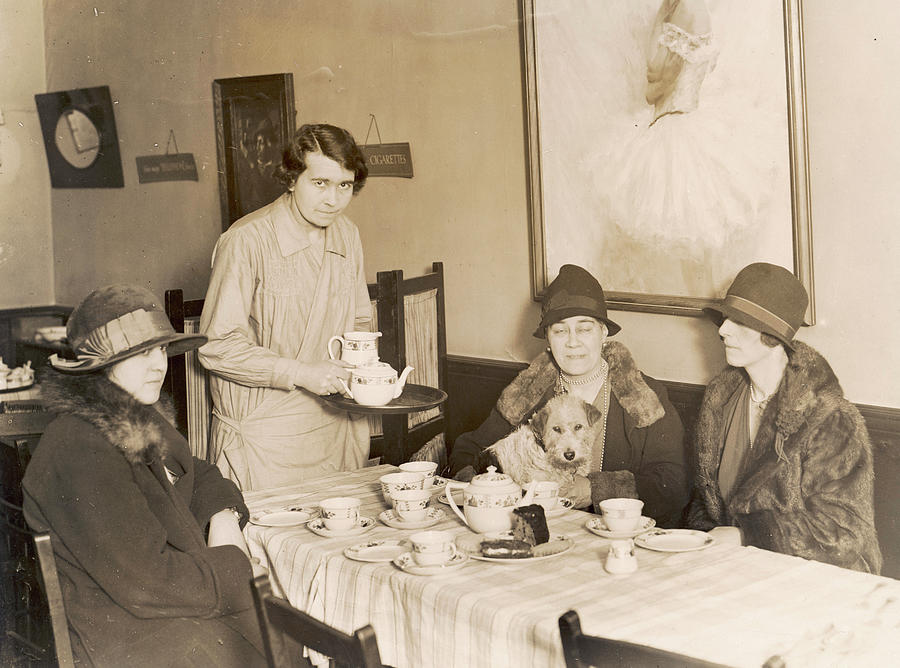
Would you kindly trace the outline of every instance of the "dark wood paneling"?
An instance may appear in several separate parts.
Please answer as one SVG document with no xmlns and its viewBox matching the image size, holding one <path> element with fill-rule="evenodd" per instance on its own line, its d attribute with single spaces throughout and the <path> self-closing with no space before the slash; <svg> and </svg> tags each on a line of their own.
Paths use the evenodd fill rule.
<svg viewBox="0 0 900 668">
<path fill-rule="evenodd" d="M 884 557 L 883 575 L 900 579 L 900 409 L 856 404 L 866 423 L 874 448 L 876 528 Z M 477 428 L 489 414 L 504 387 L 527 365 L 523 363 L 450 355 L 448 359 L 448 443 L 452 445 L 458 435 Z M 703 385 L 670 381 L 661 381 L 667 388 L 669 397 L 682 419 L 690 443 L 705 388 Z"/>
</svg>

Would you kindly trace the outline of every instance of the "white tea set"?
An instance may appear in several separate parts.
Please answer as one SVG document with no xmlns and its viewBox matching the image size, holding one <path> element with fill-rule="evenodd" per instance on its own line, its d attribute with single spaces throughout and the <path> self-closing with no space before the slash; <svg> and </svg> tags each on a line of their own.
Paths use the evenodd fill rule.
<svg viewBox="0 0 900 668">
<path fill-rule="evenodd" d="M 340 359 L 353 365 L 349 385 L 341 379 L 340 381 L 345 393 L 358 404 L 366 406 L 383 406 L 402 394 L 407 378 L 413 367 L 407 366 L 400 374 L 388 364 L 379 360 L 377 339 L 382 336 L 382 332 L 351 331 L 330 338 L 327 345 L 329 357 L 333 360 L 338 359 L 333 346 L 334 341 L 340 343 Z"/>
</svg>

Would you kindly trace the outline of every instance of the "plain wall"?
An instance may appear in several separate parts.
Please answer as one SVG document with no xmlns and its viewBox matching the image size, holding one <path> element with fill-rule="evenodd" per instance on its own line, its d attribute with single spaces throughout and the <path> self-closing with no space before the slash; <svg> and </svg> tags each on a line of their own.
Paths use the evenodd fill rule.
<svg viewBox="0 0 900 668">
<path fill-rule="evenodd" d="M 0 112 L 2 119 L 0 126 L 0 309 L 51 304 L 54 300 L 49 176 L 33 95 L 43 91 L 45 78 L 43 10 L 41 2 L 16 2 L 12 0 L 0 0 Z"/>
<path fill-rule="evenodd" d="M 221 229 L 211 93 L 212 79 L 281 72 L 294 74 L 297 122 L 327 121 L 346 126 L 362 141 L 373 113 L 385 142 L 406 141 L 412 145 L 414 179 L 371 179 L 348 212 L 361 229 L 370 281 L 378 269 L 399 268 L 418 275 L 434 260 L 445 261 L 449 352 L 456 354 L 527 361 L 543 344 L 530 336 L 540 310 L 532 300 L 518 10 L 515 0 L 467 0 L 463 3 L 423 3 L 416 0 L 220 2 L 214 0 L 92 3 L 81 0 L 45 0 L 46 91 L 108 84 L 113 96 L 126 182 L 121 190 L 51 190 L 54 271 L 40 272 L 23 288 L 30 291 L 53 281 L 56 302 L 73 303 L 95 285 L 116 280 L 140 281 L 158 292 L 177 285 L 193 298 L 205 293 L 210 252 Z M 893 0 L 853 2 L 817 0 L 804 3 L 814 262 L 818 324 L 799 334 L 830 359 L 851 401 L 900 408 L 900 356 L 896 344 L 900 313 L 894 294 L 898 285 L 896 219 L 900 148 L 890 110 L 896 108 L 900 95 L 889 83 L 900 54 L 900 11 Z M 646 372 L 669 380 L 703 383 L 725 363 L 714 327 L 702 319 L 613 311 L 624 330 L 620 335 Z M 170 128 L 176 135 L 180 151 L 195 153 L 200 181 L 138 185 L 134 156 L 164 152 Z"/>
</svg>

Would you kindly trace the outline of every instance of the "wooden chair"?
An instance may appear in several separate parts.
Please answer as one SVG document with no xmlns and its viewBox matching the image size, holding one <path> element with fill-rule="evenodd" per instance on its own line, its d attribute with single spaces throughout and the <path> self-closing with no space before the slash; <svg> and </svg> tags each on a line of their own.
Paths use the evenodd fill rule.
<svg viewBox="0 0 900 668">
<path fill-rule="evenodd" d="M 196 351 L 190 351 L 185 354 L 169 358 L 169 365 L 164 387 L 173 399 L 177 429 L 188 439 L 192 453 L 199 459 L 208 461 L 210 455 L 208 445 L 211 419 L 212 405 L 209 389 L 209 378 L 207 370 L 199 363 Z M 173 327 L 177 332 L 194 333 L 199 331 L 199 320 L 204 304 L 204 299 L 184 301 L 182 289 L 173 289 L 165 291 L 165 311 Z"/>
<path fill-rule="evenodd" d="M 0 498 L 0 518 L 6 538 L 2 573 L 0 577 L 9 582 L 14 596 L 13 601 L 3 602 L 5 608 L 9 605 L 9 619 L 6 631 L 7 637 L 25 657 L 48 666 L 54 658 L 59 668 L 67 668 L 74 665 L 66 615 L 50 535 L 46 533 L 36 533 L 27 528 L 21 507 Z"/>
<path fill-rule="evenodd" d="M 336 668 L 382 668 L 381 660 L 374 631 L 371 625 L 367 625 L 348 635 L 322 622 L 299 610 L 286 601 L 274 596 L 267 575 L 260 575 L 253 579 L 253 594 L 268 664 L 272 668 L 278 668 L 272 643 L 285 636 L 306 647 L 330 658 Z"/>
<path fill-rule="evenodd" d="M 429 274 L 405 279 L 402 270 L 379 271 L 374 286 L 370 285 L 370 296 L 374 298 L 377 329 L 383 333 L 379 343 L 379 358 L 401 372 L 408 364 L 416 369 L 408 376 L 408 382 L 446 389 L 447 378 L 446 323 L 445 318 L 443 264 L 435 261 Z M 445 438 L 447 423 L 445 405 L 436 408 L 408 415 L 391 415 L 381 417 L 381 436 L 373 430 L 372 448 L 373 456 L 380 455 L 383 463 L 398 464 L 414 459 L 425 459 L 436 461 L 442 470 L 447 460 Z"/>
<path fill-rule="evenodd" d="M 559 618 L 560 635 L 567 668 L 585 668 L 595 666 L 600 668 L 613 667 L 632 668 L 636 667 L 673 668 L 691 667 L 704 668 L 722 668 L 721 665 L 647 646 L 583 634 L 578 615 L 574 610 L 570 610 Z"/>
</svg>

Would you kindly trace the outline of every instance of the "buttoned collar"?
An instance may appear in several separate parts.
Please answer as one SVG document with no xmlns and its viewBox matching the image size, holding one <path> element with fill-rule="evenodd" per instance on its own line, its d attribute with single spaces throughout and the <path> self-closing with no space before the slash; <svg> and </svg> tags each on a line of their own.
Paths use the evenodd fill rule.
<svg viewBox="0 0 900 668">
<path fill-rule="evenodd" d="M 291 205 L 291 193 L 287 192 L 274 202 L 272 220 L 277 242 L 284 258 L 305 249 L 311 245 L 308 232 L 310 225 Z M 342 218 L 334 221 L 325 231 L 325 251 L 335 253 L 346 258 L 347 248 L 343 236 L 338 233 L 337 226 L 341 221 Z"/>
</svg>

